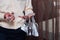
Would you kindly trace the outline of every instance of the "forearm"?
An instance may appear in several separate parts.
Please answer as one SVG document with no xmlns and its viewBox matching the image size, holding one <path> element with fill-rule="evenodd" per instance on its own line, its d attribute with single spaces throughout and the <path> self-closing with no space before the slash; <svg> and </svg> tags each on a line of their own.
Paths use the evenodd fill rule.
<svg viewBox="0 0 60 40">
<path fill-rule="evenodd" d="M 32 4 L 31 0 L 27 0 L 25 8 L 24 12 L 25 10 L 25 16 L 28 16 L 28 18 L 32 18 L 30 17 L 35 16 L 35 12 L 34 14 Z"/>
</svg>

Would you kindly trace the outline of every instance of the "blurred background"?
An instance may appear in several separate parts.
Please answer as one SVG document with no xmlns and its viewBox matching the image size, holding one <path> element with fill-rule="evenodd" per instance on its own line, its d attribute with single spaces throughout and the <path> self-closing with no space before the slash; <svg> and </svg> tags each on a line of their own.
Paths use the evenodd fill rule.
<svg viewBox="0 0 60 40">
<path fill-rule="evenodd" d="M 38 24 L 38 27 L 39 37 L 29 36 L 29 38 L 28 36 L 26 40 L 60 40 L 60 0 L 32 0 L 33 10 L 34 11 L 36 15 L 35 14 L 35 19 Z"/>
</svg>

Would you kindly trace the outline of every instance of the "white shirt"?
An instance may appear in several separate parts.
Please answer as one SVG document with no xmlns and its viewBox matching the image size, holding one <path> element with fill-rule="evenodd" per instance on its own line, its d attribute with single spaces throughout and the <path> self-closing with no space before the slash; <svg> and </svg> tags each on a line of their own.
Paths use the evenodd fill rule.
<svg viewBox="0 0 60 40">
<path fill-rule="evenodd" d="M 23 10 L 24 12 L 25 10 L 25 15 L 28 15 L 33 13 L 32 9 L 31 0 L 0 0 L 0 26 L 1 26 L 8 29 L 17 29 L 21 27 L 21 29 L 27 33 L 28 33 L 28 26 L 27 26 L 24 24 L 26 20 L 23 19 L 18 17 L 19 16 L 24 16 Z M 14 12 L 15 20 L 13 22 L 5 21 L 4 19 L 4 15 L 5 13 L 3 12 Z M 33 35 L 35 36 L 39 36 L 38 33 L 38 31 L 37 31 L 35 26 L 31 27 L 33 28 Z"/>
<path fill-rule="evenodd" d="M 22 27 L 26 24 L 24 24 L 25 20 L 21 18 L 17 17 L 20 16 L 24 16 L 23 10 L 24 12 L 25 10 L 25 15 L 27 15 L 33 13 L 32 9 L 31 0 L 0 0 L 0 21 L 1 19 L 0 26 L 1 26 L 5 28 L 12 29 L 16 29 L 20 27 Z M 7 22 L 1 20 L 4 20 L 4 14 L 6 14 L 1 12 L 14 12 L 15 20 L 14 19 L 14 24 L 11 22 Z"/>
</svg>

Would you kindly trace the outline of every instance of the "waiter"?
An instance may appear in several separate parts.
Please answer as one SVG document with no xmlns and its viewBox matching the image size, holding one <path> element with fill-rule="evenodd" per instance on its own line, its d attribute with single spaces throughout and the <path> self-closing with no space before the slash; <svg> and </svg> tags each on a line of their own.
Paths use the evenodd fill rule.
<svg viewBox="0 0 60 40">
<path fill-rule="evenodd" d="M 33 9 L 31 4 L 31 0 L 0 0 L 0 40 L 25 40 L 26 36 L 26 27 L 24 23 L 26 22 L 26 20 L 30 18 L 30 17 L 35 15 L 32 10 Z M 23 12 L 23 11 L 25 11 L 25 16 Z"/>
</svg>

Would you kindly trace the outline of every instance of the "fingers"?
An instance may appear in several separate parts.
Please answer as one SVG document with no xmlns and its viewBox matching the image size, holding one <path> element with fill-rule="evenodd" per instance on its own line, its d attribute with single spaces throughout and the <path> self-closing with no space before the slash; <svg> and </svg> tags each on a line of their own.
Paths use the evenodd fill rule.
<svg viewBox="0 0 60 40">
<path fill-rule="evenodd" d="M 35 13 L 32 13 L 27 15 L 29 16 L 27 17 L 32 18 L 30 17 L 35 16 Z"/>
<path fill-rule="evenodd" d="M 30 15 L 26 16 L 19 16 L 19 17 L 24 19 L 27 20 L 31 18 L 32 16 L 33 15 Z"/>
<path fill-rule="evenodd" d="M 23 16 L 19 16 L 21 18 L 25 18 Z"/>
<path fill-rule="evenodd" d="M 14 16 L 11 16 L 10 20 L 11 22 L 16 18 Z"/>
<path fill-rule="evenodd" d="M 15 19 L 14 15 L 8 12 L 7 13 L 6 12 L 4 16 L 5 20 L 12 21 Z"/>
<path fill-rule="evenodd" d="M 27 20 L 28 18 L 28 16 L 19 16 L 19 17 Z"/>
<path fill-rule="evenodd" d="M 11 14 L 7 12 L 6 14 L 5 12 L 4 19 L 7 19 L 8 15 L 9 15 Z"/>
</svg>

